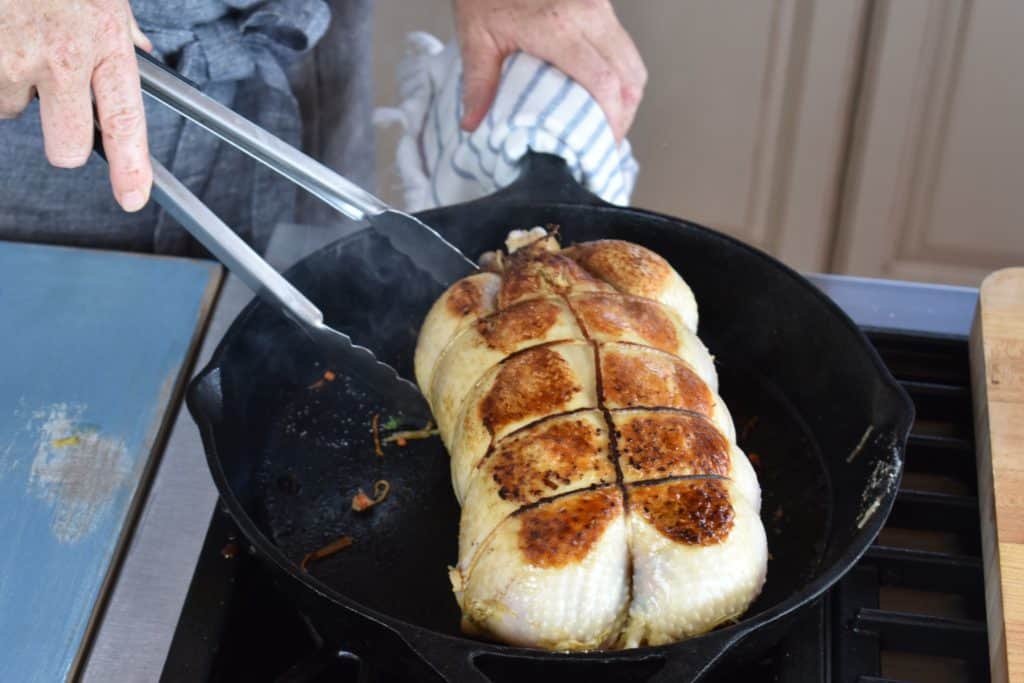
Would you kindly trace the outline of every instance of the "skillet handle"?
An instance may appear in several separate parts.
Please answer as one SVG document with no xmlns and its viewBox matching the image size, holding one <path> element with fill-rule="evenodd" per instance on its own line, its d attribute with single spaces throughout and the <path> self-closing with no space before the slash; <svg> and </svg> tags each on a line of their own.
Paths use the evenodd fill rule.
<svg viewBox="0 0 1024 683">
<path fill-rule="evenodd" d="M 664 666 L 648 679 L 645 683 L 698 683 L 704 679 L 716 663 L 744 637 L 745 633 L 741 632 L 729 634 L 724 638 L 706 637 L 690 641 L 681 642 L 664 655 Z"/>
<path fill-rule="evenodd" d="M 518 178 L 511 184 L 486 198 L 488 202 L 507 202 L 511 203 L 526 202 L 559 203 L 599 206 L 614 206 L 586 189 L 575 180 L 566 162 L 562 157 L 553 154 L 528 151 L 521 161 L 522 170 Z"/>
<path fill-rule="evenodd" d="M 661 653 L 638 654 L 633 661 L 610 662 L 609 680 L 613 673 L 625 673 L 625 669 L 642 661 L 661 662 L 661 666 L 643 682 L 646 683 L 699 683 L 704 680 L 714 665 L 749 633 L 750 629 L 740 629 L 733 632 L 718 632 L 702 638 L 682 642 Z M 475 665 L 475 658 L 484 652 L 456 641 L 406 629 L 397 632 L 401 638 L 414 652 L 446 681 L 453 683 L 492 683 L 491 679 Z M 515 660 L 516 655 L 499 655 Z M 616 664 L 625 668 L 619 669 L 614 668 Z"/>
<path fill-rule="evenodd" d="M 451 642 L 434 636 L 421 634 L 404 628 L 399 634 L 401 638 L 415 654 L 446 681 L 452 683 L 492 683 L 491 679 L 476 666 L 474 660 L 478 653 L 471 648 L 455 642 Z"/>
</svg>

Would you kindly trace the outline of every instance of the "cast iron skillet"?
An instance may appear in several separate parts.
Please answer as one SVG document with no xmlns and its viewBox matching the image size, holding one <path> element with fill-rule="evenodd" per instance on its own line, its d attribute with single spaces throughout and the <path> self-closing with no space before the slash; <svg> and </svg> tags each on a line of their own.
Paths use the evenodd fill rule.
<svg viewBox="0 0 1024 683">
<path fill-rule="evenodd" d="M 855 325 L 808 281 L 767 255 L 719 233 L 679 219 L 605 204 L 573 182 L 561 158 L 532 154 L 516 184 L 478 201 L 424 212 L 420 217 L 473 257 L 502 245 L 507 230 L 554 223 L 560 227 L 563 244 L 600 238 L 619 238 L 645 245 L 668 259 L 694 290 L 700 310 L 699 333 L 718 361 L 723 397 L 732 410 L 743 449 L 757 456 L 771 560 L 764 592 L 741 620 L 701 637 L 666 646 L 623 651 L 568 654 L 509 647 L 463 637 L 445 568 L 457 560 L 458 507 L 451 489 L 447 455 L 437 438 L 389 448 L 383 459 L 374 455 L 369 426 L 376 407 L 372 392 L 352 384 L 339 367 L 336 381 L 315 384 L 325 371 L 301 330 L 255 300 L 241 313 L 187 393 L 188 405 L 199 426 L 210 466 L 224 503 L 253 547 L 318 626 L 344 642 L 359 642 L 387 669 L 404 641 L 445 681 L 486 681 L 498 676 L 598 680 L 695 681 L 729 651 L 729 664 L 757 656 L 777 641 L 794 612 L 829 588 L 853 565 L 876 536 L 890 510 L 902 471 L 902 453 L 913 416 L 913 406 Z M 372 231 L 362 230 L 307 257 L 286 275 L 325 312 L 327 320 L 410 377 L 418 325 L 441 290 Z M 349 501 L 359 487 L 369 491 L 377 478 L 391 482 L 390 498 L 369 512 L 352 513 Z M 344 534 L 356 539 L 352 546 L 301 571 L 301 556 Z"/>
</svg>

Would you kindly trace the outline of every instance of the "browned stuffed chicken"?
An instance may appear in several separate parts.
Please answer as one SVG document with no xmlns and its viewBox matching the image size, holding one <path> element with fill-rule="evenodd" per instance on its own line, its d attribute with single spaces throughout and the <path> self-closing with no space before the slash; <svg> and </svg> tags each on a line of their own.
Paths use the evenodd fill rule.
<svg viewBox="0 0 1024 683">
<path fill-rule="evenodd" d="M 658 645 L 699 634 L 743 613 L 759 592 L 766 574 L 767 546 L 759 514 L 760 488 L 745 454 L 736 446 L 733 422 L 717 391 L 717 378 L 711 356 L 696 335 L 697 309 L 691 290 L 661 256 L 635 244 L 607 239 L 561 249 L 554 238 L 538 229 L 509 235 L 508 252 L 485 255 L 485 271 L 457 282 L 434 304 L 421 330 L 416 355 L 416 377 L 431 406 L 451 459 L 454 490 L 462 506 L 458 565 L 450 571 L 465 630 L 517 645 L 570 650 Z"/>
</svg>

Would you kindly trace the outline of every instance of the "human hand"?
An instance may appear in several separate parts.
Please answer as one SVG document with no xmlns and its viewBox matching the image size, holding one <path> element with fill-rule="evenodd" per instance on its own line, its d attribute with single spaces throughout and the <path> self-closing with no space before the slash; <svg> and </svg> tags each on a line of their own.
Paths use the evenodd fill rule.
<svg viewBox="0 0 1024 683">
<path fill-rule="evenodd" d="M 138 211 L 148 202 L 152 179 L 142 98 L 133 44 L 149 51 L 152 46 L 136 24 L 127 0 L 0 0 L 0 119 L 19 116 L 37 92 L 40 102 L 40 113 L 46 157 L 55 167 L 72 168 L 84 165 L 92 150 L 94 137 L 92 92 L 102 131 L 104 149 L 110 166 L 110 179 L 116 199 L 126 211 Z"/>
<path fill-rule="evenodd" d="M 647 80 L 647 71 L 634 43 L 618 21 L 609 0 L 454 0 L 457 31 L 464 67 L 462 127 L 468 131 L 476 130 L 492 103 L 499 83 L 502 63 L 507 55 L 520 50 L 551 63 L 586 88 L 601 107 L 609 121 L 617 141 L 622 140 L 632 123 Z"/>
</svg>

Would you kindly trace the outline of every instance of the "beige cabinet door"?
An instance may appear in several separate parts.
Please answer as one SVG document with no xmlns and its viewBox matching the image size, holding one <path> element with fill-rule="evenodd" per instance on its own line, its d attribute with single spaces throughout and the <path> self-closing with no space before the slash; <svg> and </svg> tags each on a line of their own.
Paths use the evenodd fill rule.
<svg viewBox="0 0 1024 683">
<path fill-rule="evenodd" d="M 851 160 L 833 266 L 837 272 L 976 285 L 987 271 L 1024 261 L 1024 75 L 1024 3 L 1019 0 L 882 0 L 875 5 L 870 23 L 863 82 L 851 146 Z"/>
<path fill-rule="evenodd" d="M 772 253 L 800 270 L 826 270 L 832 253 L 836 210 L 862 43 L 866 3 L 822 0 L 778 0 L 774 2 L 739 0 L 620 0 L 614 7 L 644 56 L 651 77 L 630 138 L 642 167 L 632 204 L 679 216 L 722 230 Z"/>
</svg>

